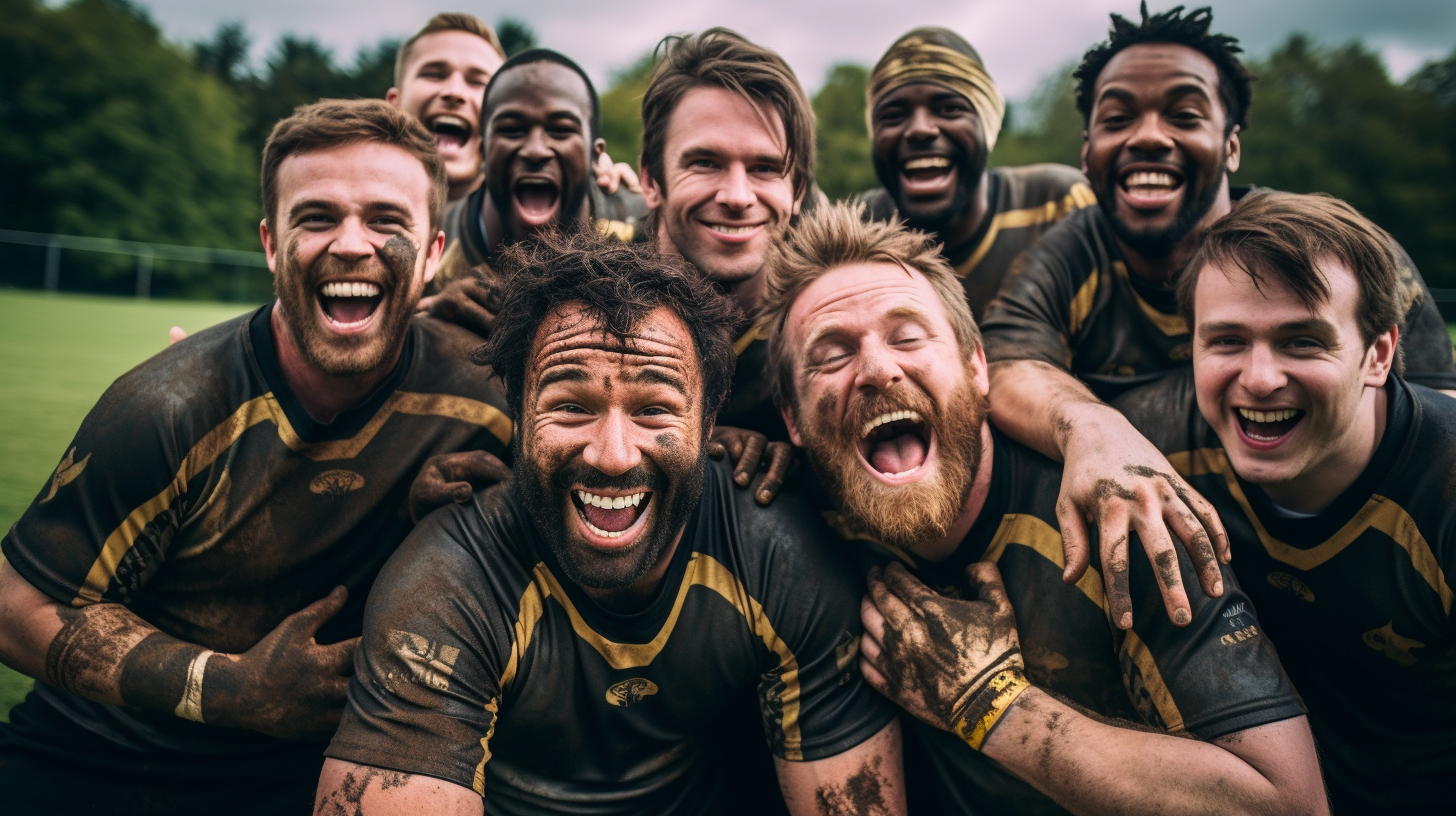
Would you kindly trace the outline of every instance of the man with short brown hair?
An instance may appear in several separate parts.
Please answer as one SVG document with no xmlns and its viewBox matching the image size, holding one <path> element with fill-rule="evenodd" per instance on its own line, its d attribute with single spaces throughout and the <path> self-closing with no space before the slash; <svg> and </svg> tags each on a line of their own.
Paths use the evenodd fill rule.
<svg viewBox="0 0 1456 816">
<path fill-rule="evenodd" d="M 0 660 L 41 681 L 0 730 L 0 798 L 9 814 L 54 813 L 58 796 L 86 797 L 76 811 L 143 814 L 307 812 L 326 740 L 337 726 L 367 593 L 376 573 L 412 526 L 405 500 L 424 459 L 451 450 L 482 448 L 504 456 L 511 431 L 503 400 L 483 372 L 461 364 L 477 340 L 463 329 L 413 315 L 416 300 L 440 260 L 446 173 L 431 134 L 415 119 L 378 100 L 332 101 L 302 107 L 276 126 L 264 150 L 262 240 L 278 294 L 277 301 L 176 343 L 117 380 L 87 417 L 49 483 L 0 543 Z"/>
</svg>

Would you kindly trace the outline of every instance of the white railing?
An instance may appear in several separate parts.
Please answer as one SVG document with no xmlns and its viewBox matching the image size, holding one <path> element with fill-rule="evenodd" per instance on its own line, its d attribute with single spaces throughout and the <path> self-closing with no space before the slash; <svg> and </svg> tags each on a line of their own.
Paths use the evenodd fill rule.
<svg viewBox="0 0 1456 816">
<path fill-rule="evenodd" d="M 129 255 L 137 259 L 136 297 L 150 298 L 153 260 L 160 259 L 212 264 L 222 264 L 252 268 L 267 268 L 264 253 L 235 250 L 150 243 L 107 238 L 41 233 L 0 229 L 0 243 L 7 243 L 47 247 L 43 287 L 50 292 L 59 290 L 61 250 L 67 249 Z"/>
</svg>

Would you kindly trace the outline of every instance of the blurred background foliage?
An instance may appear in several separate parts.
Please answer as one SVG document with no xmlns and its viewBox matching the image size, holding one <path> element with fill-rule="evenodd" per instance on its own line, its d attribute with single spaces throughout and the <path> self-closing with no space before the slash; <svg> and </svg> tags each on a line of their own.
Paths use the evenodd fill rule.
<svg viewBox="0 0 1456 816">
<path fill-rule="evenodd" d="M 284 35 L 260 65 L 249 63 L 250 35 L 240 24 L 222 25 L 208 41 L 169 43 L 143 10 L 123 0 L 77 0 L 57 7 L 35 0 L 0 0 L 0 101 L 0 228 L 224 248 L 257 249 L 257 161 L 273 123 L 299 105 L 324 97 L 380 97 L 392 83 L 393 57 L 400 40 L 388 38 L 343 60 L 313 39 Z M 1259 80 L 1236 182 L 1299 192 L 1322 191 L 1347 199 L 1397 236 L 1435 287 L 1456 287 L 1456 55 L 1429 63 L 1403 82 L 1393 81 L 1376 52 L 1359 42 L 1324 46 L 1295 33 L 1272 53 L 1249 60 Z M 812 98 L 818 119 L 818 184 L 833 199 L 876 187 L 864 117 L 865 65 L 841 64 L 833 67 Z M 1083 122 L 1072 106 L 1071 61 L 1026 99 L 1013 101 L 992 165 L 1014 165 L 1048 161 L 1078 165 Z M 614 74 L 601 92 L 604 136 L 613 157 L 633 163 L 640 149 L 639 103 L 652 67 L 648 54 Z M 268 291 L 266 271 L 246 271 L 259 279 L 240 286 L 237 270 L 224 274 L 206 265 L 157 262 L 153 293 L 174 297 L 262 299 Z M 62 289 L 131 293 L 136 262 L 122 256 L 67 251 Z M 39 287 L 45 248 L 0 244 L 0 285 Z M 537 34 L 521 19 L 498 20 L 500 38 L 511 53 L 537 44 Z"/>
</svg>

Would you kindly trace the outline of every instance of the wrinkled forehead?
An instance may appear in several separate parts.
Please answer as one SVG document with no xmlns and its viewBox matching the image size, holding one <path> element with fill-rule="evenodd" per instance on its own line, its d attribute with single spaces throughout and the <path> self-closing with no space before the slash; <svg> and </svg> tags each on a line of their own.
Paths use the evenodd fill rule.
<svg viewBox="0 0 1456 816">
<path fill-rule="evenodd" d="M 786 318 L 786 330 L 798 343 L 812 343 L 827 332 L 858 333 L 880 329 L 886 324 L 905 319 L 912 319 L 949 333 L 951 328 L 942 303 L 933 287 L 919 271 L 888 262 L 871 262 L 840 267 L 827 271 L 805 288 L 795 300 Z"/>
<path fill-rule="evenodd" d="M 466 31 L 450 29 L 432 32 L 419 37 L 409 48 L 404 66 L 405 76 L 409 77 L 420 65 L 428 63 L 441 63 L 466 71 L 480 71 L 487 75 L 492 74 L 503 64 L 503 60 L 488 41 L 477 35 Z"/>
<path fill-rule="evenodd" d="M 1187 45 L 1171 43 L 1144 43 L 1130 46 L 1116 53 L 1099 74 L 1095 86 L 1097 99 L 1110 92 L 1118 94 L 1157 94 L 1198 89 L 1211 99 L 1216 99 L 1220 80 L 1218 68 L 1208 56 Z"/>
<path fill-rule="evenodd" d="M 576 116 L 584 125 L 589 122 L 592 108 L 590 91 L 583 77 L 568 67 L 557 62 L 543 60 L 514 66 L 497 75 L 483 104 L 487 116 L 498 112 L 531 110 L 549 115 L 566 113 Z"/>
<path fill-rule="evenodd" d="M 700 391 L 702 379 L 694 343 L 687 325 L 676 313 L 665 307 L 657 307 L 641 317 L 625 338 L 609 332 L 602 314 L 580 303 L 568 303 L 548 313 L 538 329 L 533 344 L 527 384 L 539 382 L 552 370 L 566 367 L 583 368 L 591 373 L 608 377 L 630 371 L 640 372 L 653 370 L 679 378 L 683 383 Z"/>
</svg>

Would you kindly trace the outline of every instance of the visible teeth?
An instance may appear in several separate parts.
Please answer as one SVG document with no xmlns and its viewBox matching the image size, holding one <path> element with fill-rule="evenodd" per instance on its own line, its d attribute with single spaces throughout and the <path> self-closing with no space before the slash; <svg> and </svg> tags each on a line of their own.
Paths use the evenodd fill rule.
<svg viewBox="0 0 1456 816">
<path fill-rule="evenodd" d="M 442 115 L 434 118 L 431 122 L 432 126 L 440 125 L 444 125 L 461 129 L 468 132 L 471 126 L 464 120 L 458 117 L 447 115 Z"/>
<path fill-rule="evenodd" d="M 926 157 L 911 159 L 904 163 L 903 169 L 907 171 L 951 167 L 951 161 L 944 157 Z"/>
<path fill-rule="evenodd" d="M 862 429 L 861 438 L 867 437 L 876 427 L 888 423 L 908 419 L 918 423 L 922 421 L 918 413 L 908 410 L 900 410 L 881 415 L 865 423 Z"/>
<path fill-rule="evenodd" d="M 1282 421 L 1294 418 L 1299 412 L 1293 408 L 1267 412 L 1238 408 L 1240 415 L 1251 421 L 1261 423 L 1269 423 Z"/>
<path fill-rule="evenodd" d="M 1125 181 L 1127 187 L 1160 187 L 1171 188 L 1175 183 L 1172 175 L 1167 173 L 1142 171 L 1130 174 Z"/>
<path fill-rule="evenodd" d="M 626 532 L 625 530 L 621 531 L 607 531 L 597 527 L 588 520 L 583 519 L 586 525 L 593 533 L 606 538 L 615 538 L 620 536 Z"/>
<path fill-rule="evenodd" d="M 626 496 L 610 497 L 596 495 L 583 490 L 577 490 L 578 497 L 583 504 L 598 507 L 604 509 L 621 509 L 638 506 L 647 494 L 645 491 Z"/>
<path fill-rule="evenodd" d="M 756 225 L 736 226 L 719 224 L 713 225 L 713 229 L 718 232 L 726 234 L 744 234 L 756 229 Z"/>
<path fill-rule="evenodd" d="M 892 478 L 901 476 L 913 473 L 919 470 L 922 466 L 918 465 L 917 466 L 898 473 L 887 474 L 887 476 Z"/>
<path fill-rule="evenodd" d="M 372 283 L 352 281 L 337 281 L 324 284 L 319 290 L 321 295 L 328 297 L 377 297 L 381 292 L 380 287 Z"/>
</svg>

